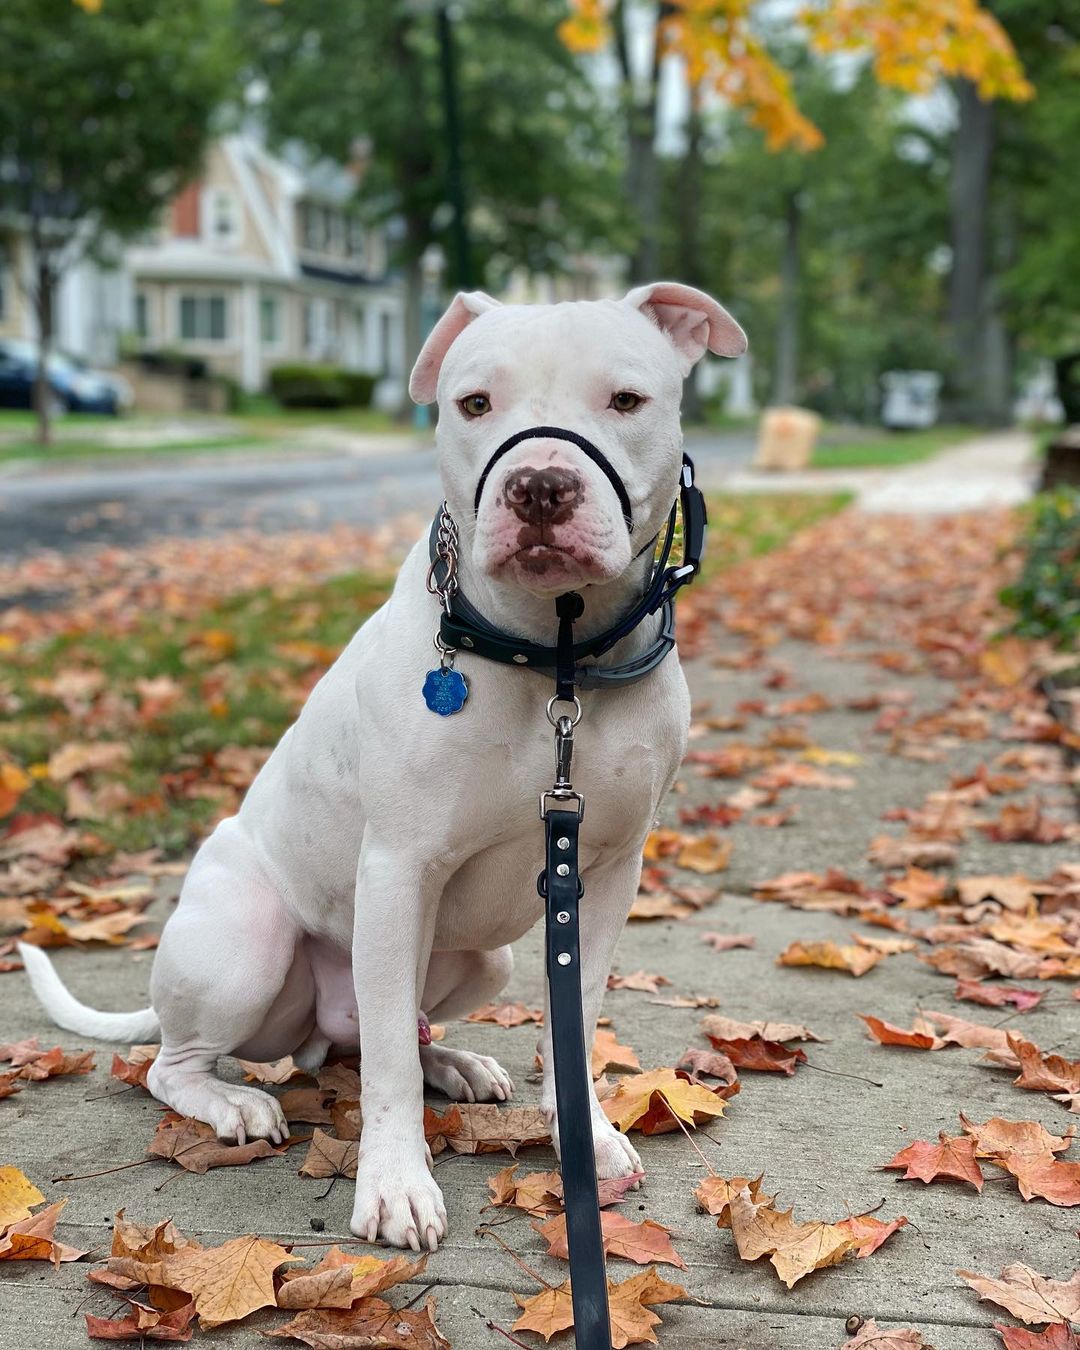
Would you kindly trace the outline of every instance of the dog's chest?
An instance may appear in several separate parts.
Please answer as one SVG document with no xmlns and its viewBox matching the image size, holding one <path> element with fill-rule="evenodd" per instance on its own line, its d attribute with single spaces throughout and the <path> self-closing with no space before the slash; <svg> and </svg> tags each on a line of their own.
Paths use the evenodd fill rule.
<svg viewBox="0 0 1080 1350">
<path fill-rule="evenodd" d="M 516 940 L 538 920 L 544 908 L 535 885 L 544 860 L 544 827 L 538 812 L 539 789 L 551 785 L 552 767 L 545 760 L 534 763 L 518 760 L 516 772 L 502 776 L 497 806 L 476 818 L 475 848 L 456 871 L 444 889 L 436 925 L 435 946 L 440 949 L 490 948 Z M 670 753 L 628 742 L 621 747 L 608 746 L 603 757 L 580 758 L 573 775 L 574 786 L 585 799 L 585 810 L 580 837 L 580 864 L 588 885 L 589 873 L 612 858 L 637 851 L 671 772 Z"/>
</svg>

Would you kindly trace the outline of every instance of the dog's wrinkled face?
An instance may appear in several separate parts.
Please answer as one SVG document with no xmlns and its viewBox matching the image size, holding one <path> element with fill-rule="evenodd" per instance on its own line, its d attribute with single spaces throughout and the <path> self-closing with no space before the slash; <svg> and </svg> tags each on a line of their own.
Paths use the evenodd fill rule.
<svg viewBox="0 0 1080 1350">
<path fill-rule="evenodd" d="M 619 301 L 576 302 L 547 306 L 502 306 L 480 294 L 457 297 L 424 348 L 409 386 L 415 398 L 426 402 L 437 393 L 440 413 L 437 437 L 446 496 L 477 570 L 492 578 L 514 582 L 535 595 L 548 596 L 617 578 L 661 527 L 676 494 L 681 453 L 679 407 L 683 375 L 708 342 L 708 315 L 696 312 L 699 341 L 693 359 L 637 295 L 662 289 L 652 286 Z M 613 478 L 578 445 L 555 436 L 528 436 L 499 456 L 489 470 L 473 517 L 476 490 L 489 461 L 509 438 L 536 427 L 559 428 L 583 438 L 595 446 L 625 489 L 632 517 L 632 530 Z M 741 341 L 741 332 L 715 303 L 685 287 L 673 287 L 679 298 L 698 297 L 727 320 L 726 345 Z"/>
</svg>

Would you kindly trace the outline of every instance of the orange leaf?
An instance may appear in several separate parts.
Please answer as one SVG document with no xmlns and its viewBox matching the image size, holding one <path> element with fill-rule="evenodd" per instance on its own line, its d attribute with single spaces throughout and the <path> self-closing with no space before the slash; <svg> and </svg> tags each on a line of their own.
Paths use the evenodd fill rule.
<svg viewBox="0 0 1080 1350">
<path fill-rule="evenodd" d="M 619 1043 L 613 1031 L 603 1028 L 596 1028 L 591 1055 L 591 1071 L 594 1078 L 599 1077 L 608 1068 L 630 1071 L 639 1071 L 641 1066 L 637 1055 L 631 1047 Z"/>
<path fill-rule="evenodd" d="M 668 1067 L 620 1080 L 614 1093 L 603 1101 L 602 1106 L 609 1120 L 622 1132 L 636 1127 L 646 1134 L 667 1132 L 679 1128 L 676 1116 L 690 1126 L 723 1115 L 724 1103 L 717 1094 L 701 1085 L 691 1083 L 688 1076 Z"/>
<path fill-rule="evenodd" d="M 784 966 L 816 966 L 831 969 L 839 969 L 858 977 L 870 970 L 884 958 L 882 953 L 858 945 L 841 946 L 831 941 L 822 941 L 806 943 L 797 941 L 789 945 L 777 959 L 777 964 Z"/>
<path fill-rule="evenodd" d="M 686 1269 L 685 1263 L 672 1246 L 670 1228 L 648 1219 L 636 1222 L 616 1212 L 603 1212 L 600 1217 L 604 1250 L 607 1255 L 618 1257 L 643 1265 L 656 1262 Z M 566 1214 L 560 1213 L 545 1223 L 534 1222 L 532 1226 L 548 1244 L 547 1256 L 569 1260 Z"/>
<path fill-rule="evenodd" d="M 161 1283 L 167 1287 L 181 1290 L 193 1296 L 202 1328 L 209 1329 L 227 1322 L 240 1320 L 259 1308 L 276 1305 L 273 1274 L 280 1265 L 300 1259 L 276 1244 L 254 1235 L 245 1235 L 215 1247 L 201 1249 L 185 1248 L 163 1258 Z"/>
<path fill-rule="evenodd" d="M 450 1345 L 440 1333 L 434 1321 L 435 1301 L 429 1298 L 422 1309 L 396 1309 L 379 1298 L 364 1298 L 353 1308 L 314 1309 L 300 1312 L 294 1319 L 264 1335 L 301 1340 L 315 1350 L 338 1350 L 350 1346 L 369 1346 L 387 1350 L 450 1350 Z"/>
<path fill-rule="evenodd" d="M 892 1160 L 883 1165 L 885 1169 L 906 1168 L 903 1179 L 918 1179 L 928 1184 L 942 1176 L 968 1182 L 981 1192 L 984 1182 L 983 1175 L 975 1158 L 974 1142 L 968 1138 L 950 1137 L 942 1131 L 939 1135 L 939 1144 L 934 1145 L 924 1141 L 916 1141 L 897 1153 Z"/>
<path fill-rule="evenodd" d="M 529 1009 L 524 1003 L 506 1003 L 498 1005 L 489 1003 L 473 1011 L 464 1020 L 472 1022 L 492 1023 L 506 1028 L 510 1028 L 530 1022 L 539 1024 L 543 1022 L 543 1013 L 541 1009 Z"/>
<path fill-rule="evenodd" d="M 869 1015 L 857 1014 L 867 1026 L 872 1038 L 881 1044 L 903 1046 L 924 1050 L 941 1049 L 945 1044 L 921 1018 L 915 1018 L 915 1024 L 911 1030 L 906 1030 Z"/>
</svg>

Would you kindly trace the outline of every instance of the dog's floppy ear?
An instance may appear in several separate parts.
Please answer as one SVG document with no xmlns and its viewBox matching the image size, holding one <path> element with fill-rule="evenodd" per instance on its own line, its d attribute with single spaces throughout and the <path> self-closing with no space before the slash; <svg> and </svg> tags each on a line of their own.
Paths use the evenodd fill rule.
<svg viewBox="0 0 1080 1350">
<path fill-rule="evenodd" d="M 678 352 L 685 375 L 707 350 L 724 357 L 737 357 L 747 350 L 747 340 L 743 330 L 725 309 L 704 292 L 679 283 L 659 282 L 635 288 L 626 295 L 624 302 L 637 308 L 667 334 Z"/>
<path fill-rule="evenodd" d="M 428 404 L 436 400 L 438 375 L 448 350 L 459 335 L 475 318 L 490 309 L 499 306 L 500 302 L 481 290 L 457 294 L 426 340 L 412 371 L 409 383 L 409 394 L 416 404 Z"/>
</svg>

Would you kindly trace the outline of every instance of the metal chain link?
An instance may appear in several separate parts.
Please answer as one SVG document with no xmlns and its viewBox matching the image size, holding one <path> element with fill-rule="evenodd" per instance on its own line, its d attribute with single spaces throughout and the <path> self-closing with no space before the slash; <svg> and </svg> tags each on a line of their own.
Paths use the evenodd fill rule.
<svg viewBox="0 0 1080 1350">
<path fill-rule="evenodd" d="M 426 587 L 429 593 L 438 596 L 446 615 L 450 616 L 454 597 L 458 589 L 458 528 L 444 500 L 441 507 L 436 540 L 436 555 L 427 572 Z M 445 575 L 443 582 L 439 582 L 436 569 L 440 561 L 445 565 Z"/>
</svg>

